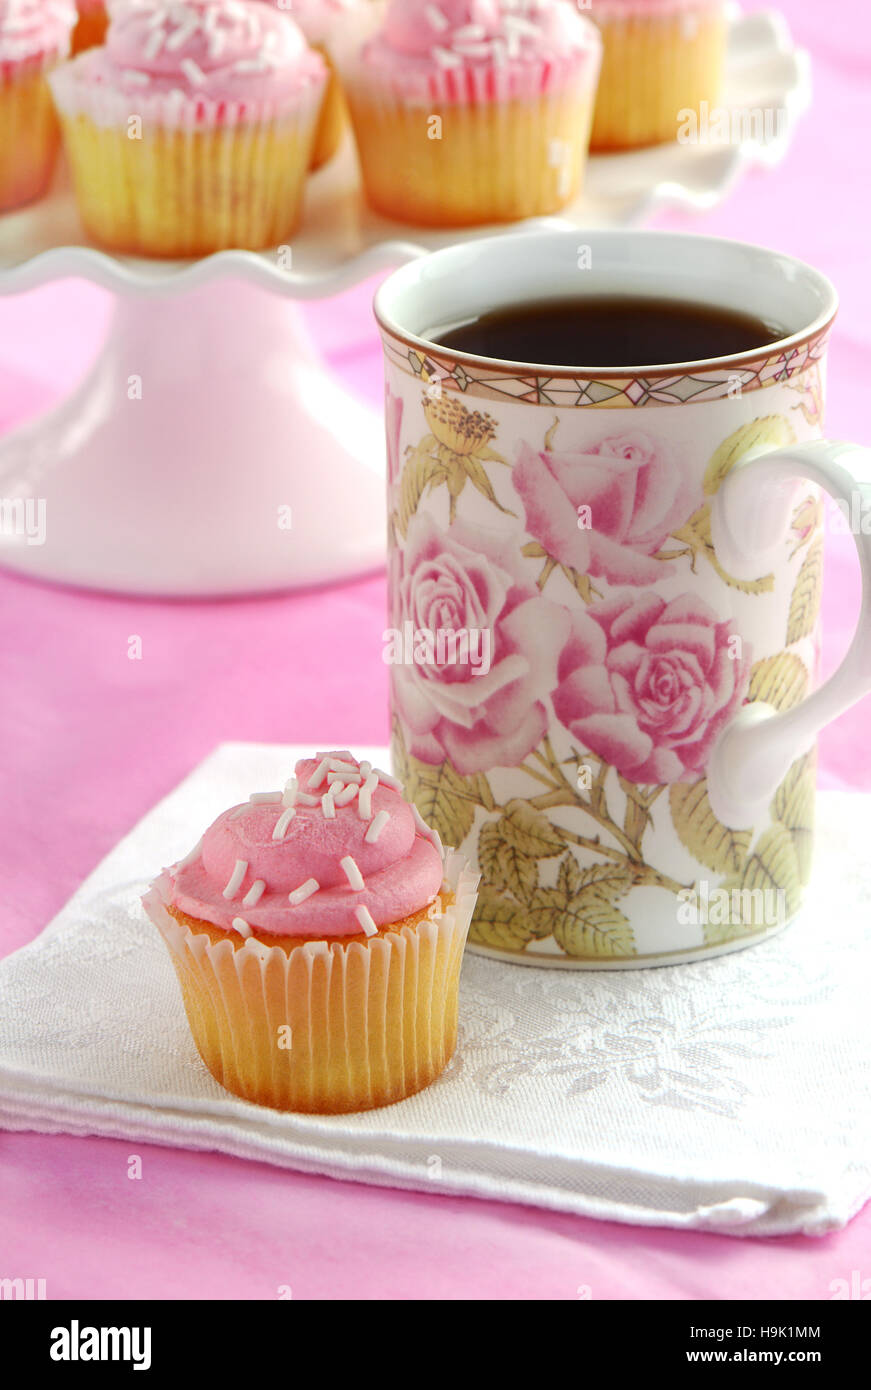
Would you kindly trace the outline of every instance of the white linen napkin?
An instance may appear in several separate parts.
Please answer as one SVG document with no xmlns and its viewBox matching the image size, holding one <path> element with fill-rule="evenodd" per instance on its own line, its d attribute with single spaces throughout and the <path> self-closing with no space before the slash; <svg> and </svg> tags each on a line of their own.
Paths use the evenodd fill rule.
<svg viewBox="0 0 871 1390">
<path fill-rule="evenodd" d="M 193 1046 L 169 956 L 138 902 L 151 876 L 189 850 L 209 822 L 226 806 L 285 778 L 304 749 L 232 743 L 219 748 L 113 850 L 37 940 L 0 962 L 0 1128 L 100 1135 L 224 1152 L 345 1179 L 529 1203 L 605 1219 L 756 1235 L 827 1232 L 845 1224 L 871 1194 L 868 968 L 871 943 L 871 875 L 866 832 L 871 796 L 821 793 L 816 874 L 802 918 L 781 934 L 747 951 L 694 964 L 634 971 L 586 972 L 524 968 L 468 954 L 463 968 L 459 1051 L 447 1072 L 433 1087 L 397 1105 L 358 1115 L 328 1117 L 282 1114 L 233 1098 L 210 1077 Z M 386 749 L 358 751 L 383 767 Z"/>
</svg>

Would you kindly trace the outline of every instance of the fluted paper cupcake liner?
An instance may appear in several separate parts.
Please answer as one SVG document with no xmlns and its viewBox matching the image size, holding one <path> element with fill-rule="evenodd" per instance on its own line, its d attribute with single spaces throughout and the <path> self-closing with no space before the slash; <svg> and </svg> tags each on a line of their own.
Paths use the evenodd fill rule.
<svg viewBox="0 0 871 1390">
<path fill-rule="evenodd" d="M 570 84 L 544 94 L 539 80 L 536 96 L 506 101 L 484 99 L 483 92 L 473 100 L 436 100 L 410 104 L 406 95 L 359 77 L 345 81 L 368 200 L 382 214 L 405 222 L 437 226 L 460 226 L 546 215 L 559 211 L 578 195 L 584 173 L 593 107 L 594 83 Z"/>
<path fill-rule="evenodd" d="M 544 60 L 528 60 L 521 64 L 500 66 L 493 64 L 428 69 L 424 72 L 400 68 L 390 75 L 356 61 L 348 61 L 345 72 L 346 80 L 355 87 L 368 86 L 404 105 L 428 108 L 433 105 L 468 105 L 485 108 L 517 101 L 534 101 L 541 97 L 557 97 L 568 90 L 590 93 L 595 89 L 599 63 L 596 51 L 592 49 L 579 54 Z"/>
<path fill-rule="evenodd" d="M 223 112 L 219 123 L 208 104 L 181 96 L 168 109 L 166 100 L 98 90 L 83 105 L 80 91 L 61 69 L 52 79 L 80 214 L 89 234 L 100 243 L 118 251 L 153 256 L 192 257 L 232 248 L 260 249 L 280 245 L 292 235 L 298 223 L 323 87 L 312 87 L 292 103 L 250 105 Z M 244 109 L 247 119 L 236 119 Z"/>
<path fill-rule="evenodd" d="M 42 195 L 50 182 L 60 142 L 59 128 L 46 75 L 68 56 L 66 48 L 15 61 L 0 61 L 0 212 L 31 202 Z"/>
<path fill-rule="evenodd" d="M 215 943 L 209 933 L 193 931 L 169 913 L 170 879 L 162 874 L 142 902 L 167 945 L 178 977 L 193 1038 L 206 1066 L 224 1088 L 247 1100 L 282 1110 L 333 1113 L 362 1110 L 395 1102 L 425 1087 L 445 1069 L 456 1044 L 458 981 L 463 952 L 476 899 L 477 878 L 458 854 L 449 854 L 445 872 L 445 888 L 454 901 L 437 903 L 419 923 L 386 930 L 366 941 L 318 940 L 287 949 L 229 935 Z"/>
<path fill-rule="evenodd" d="M 698 111 L 701 101 L 714 106 L 720 98 L 725 53 L 726 27 L 725 5 L 707 2 L 685 3 L 660 12 L 634 11 L 618 6 L 594 5 L 591 12 L 603 35 L 604 51 L 591 138 L 592 150 L 631 148 L 675 140 L 680 124 L 680 111 Z"/>
</svg>

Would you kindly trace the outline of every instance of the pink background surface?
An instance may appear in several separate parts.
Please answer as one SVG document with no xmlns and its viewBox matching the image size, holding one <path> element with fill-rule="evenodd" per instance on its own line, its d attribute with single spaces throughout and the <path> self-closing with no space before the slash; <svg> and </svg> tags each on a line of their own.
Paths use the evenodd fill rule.
<svg viewBox="0 0 871 1390">
<path fill-rule="evenodd" d="M 871 1269 L 871 1207 L 842 1232 L 822 1239 L 747 1239 L 645 1230 L 494 1203 L 378 1189 L 304 1176 L 224 1157 L 143 1146 L 143 1181 L 128 1181 L 126 1142 L 0 1133 L 0 1276 L 45 1277 L 50 1297 L 273 1298 L 287 1284 L 298 1298 L 574 1298 L 583 1284 L 598 1298 L 829 1298 L 831 1280 Z M 212 604 L 134 602 L 60 590 L 0 574 L 0 802 L 3 899 L 0 956 L 31 940 L 120 836 L 221 740 L 242 739 L 349 745 L 387 740 L 387 679 L 380 655 L 385 597 L 383 576 L 296 596 Z M 830 359 L 829 435 L 871 442 L 866 412 L 871 371 L 871 288 L 867 258 L 868 189 L 871 185 L 871 35 L 864 1 L 783 0 L 793 32 L 814 56 L 815 102 L 783 167 L 748 177 L 724 206 L 702 217 L 660 215 L 655 225 L 752 239 L 810 260 L 834 280 L 843 301 Z M 69 390 L 97 349 L 106 320 L 107 297 L 91 286 L 71 282 L 0 302 L 0 431 Z M 309 310 L 314 334 L 339 373 L 366 398 L 379 399 L 382 368 L 370 306 L 372 284 Z M 822 739 L 822 785 L 871 790 L 871 736 L 867 704 L 839 720 Z M 825 601 L 827 668 L 844 654 L 858 607 L 858 568 L 849 538 L 829 537 Z M 221 653 L 240 649 L 307 654 L 286 669 L 225 664 Z M 144 660 L 127 660 L 130 635 L 142 637 Z"/>
</svg>

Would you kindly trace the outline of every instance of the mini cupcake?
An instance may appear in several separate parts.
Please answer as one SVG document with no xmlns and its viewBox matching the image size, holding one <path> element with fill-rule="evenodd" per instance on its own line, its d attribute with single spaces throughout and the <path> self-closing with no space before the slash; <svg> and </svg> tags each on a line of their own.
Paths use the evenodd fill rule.
<svg viewBox="0 0 871 1390">
<path fill-rule="evenodd" d="M 45 192 L 51 177 L 59 145 L 58 127 L 46 78 L 48 72 L 67 57 L 76 16 L 75 7 L 67 0 L 0 0 L 0 212 L 34 201 Z"/>
<path fill-rule="evenodd" d="M 319 168 L 329 161 L 337 151 L 347 124 L 347 109 L 340 79 L 333 65 L 330 50 L 345 23 L 361 5 L 361 0 L 266 0 L 289 15 L 299 26 L 309 43 L 321 53 L 331 72 L 316 135 L 311 164 L 313 170 Z"/>
<path fill-rule="evenodd" d="M 726 44 L 726 7 L 722 0 L 595 0 L 586 5 L 580 4 L 599 27 L 605 45 L 591 140 L 594 151 L 619 150 L 675 140 L 682 120 L 680 112 L 698 112 L 702 101 L 715 106 L 721 94 Z"/>
<path fill-rule="evenodd" d="M 178 977 L 191 1030 L 202 1060 L 223 1087 L 244 1099 L 282 1110 L 335 1113 L 368 1109 L 398 1101 L 430 1084 L 445 1068 L 455 1048 L 460 964 L 476 895 L 477 879 L 452 852 L 445 863 L 438 836 L 425 825 L 394 779 L 343 751 L 300 761 L 284 792 L 258 794 L 221 815 L 189 856 L 161 875 L 143 901 L 147 913 L 165 939 Z"/>
<path fill-rule="evenodd" d="M 77 54 L 102 43 L 105 37 L 108 25 L 108 15 L 104 0 L 76 0 L 78 20 L 73 36 L 72 49 L 73 54 Z"/>
<path fill-rule="evenodd" d="M 368 200 L 379 213 L 405 222 L 446 227 L 514 220 L 557 212 L 573 200 L 579 191 L 585 164 L 601 47 L 597 29 L 563 0 L 391 0 L 382 27 L 342 64 Z"/>
<path fill-rule="evenodd" d="M 195 257 L 231 247 L 257 249 L 284 243 L 297 227 L 308 166 L 327 77 L 325 64 L 289 17 L 255 0 L 188 0 L 182 5 L 154 0 L 123 0 L 111 6 L 106 45 L 86 52 L 52 74 L 51 85 L 60 115 L 80 213 L 89 235 L 112 250 L 152 256 Z"/>
</svg>

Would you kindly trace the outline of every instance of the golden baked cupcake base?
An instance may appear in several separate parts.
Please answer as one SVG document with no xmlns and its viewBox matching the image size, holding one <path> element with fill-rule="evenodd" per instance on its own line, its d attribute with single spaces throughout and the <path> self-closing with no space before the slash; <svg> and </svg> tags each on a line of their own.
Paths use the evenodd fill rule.
<svg viewBox="0 0 871 1390">
<path fill-rule="evenodd" d="M 338 939 L 277 938 L 255 933 L 246 941 L 178 912 L 169 906 L 167 877 L 158 880 L 143 902 L 167 945 L 180 984 L 189 1023 L 199 1054 L 219 1084 L 243 1099 L 280 1110 L 327 1114 L 359 1111 L 394 1103 L 426 1087 L 444 1070 L 456 1046 L 459 975 L 478 879 L 466 869 L 459 856 L 449 855 L 445 889 L 433 905 L 373 935 Z"/>
<path fill-rule="evenodd" d="M 0 212 L 24 205 L 40 197 L 45 191 L 50 181 L 60 141 L 58 124 L 43 67 L 37 63 L 22 64 L 21 71 L 6 79 L 0 78 Z"/>
<path fill-rule="evenodd" d="M 235 0 L 234 5 L 172 5 L 147 3 L 112 7 L 106 44 L 88 50 L 51 73 L 50 84 L 60 118 L 78 208 L 87 232 L 99 244 L 119 253 L 168 258 L 197 258 L 227 249 L 276 249 L 289 241 L 298 223 L 309 164 L 328 75 L 325 64 L 287 14 L 252 0 Z"/>
<path fill-rule="evenodd" d="M 104 246 L 122 253 L 174 258 L 191 258 L 240 247 L 252 249 L 273 248 L 286 241 L 297 228 L 314 135 L 314 107 L 307 117 L 287 121 L 195 131 L 160 129 L 143 133 L 141 139 L 128 139 L 126 130 L 98 124 L 85 114 L 62 118 L 66 152 L 72 170 L 80 215 L 89 235 Z"/>
<path fill-rule="evenodd" d="M 699 111 L 700 103 L 717 104 L 721 91 L 726 47 L 727 23 L 723 6 L 704 4 L 697 8 L 670 13 L 629 16 L 592 10 L 605 43 L 590 144 L 592 151 L 605 152 L 675 141 L 681 122 L 681 111 Z"/>
<path fill-rule="evenodd" d="M 380 214 L 407 223 L 437 227 L 460 227 L 554 214 L 578 196 L 585 167 L 588 137 L 593 113 L 592 94 L 567 90 L 561 97 L 552 93 L 533 99 L 506 101 L 485 112 L 476 104 L 434 103 L 424 111 L 350 86 L 349 97 L 368 202 Z M 440 139 L 427 139 L 428 122 L 440 120 Z"/>
</svg>

